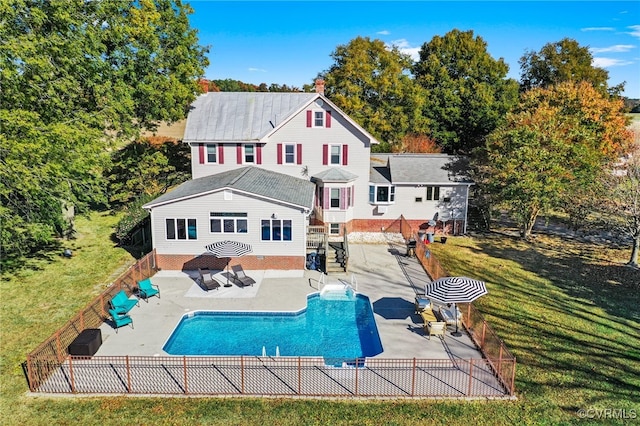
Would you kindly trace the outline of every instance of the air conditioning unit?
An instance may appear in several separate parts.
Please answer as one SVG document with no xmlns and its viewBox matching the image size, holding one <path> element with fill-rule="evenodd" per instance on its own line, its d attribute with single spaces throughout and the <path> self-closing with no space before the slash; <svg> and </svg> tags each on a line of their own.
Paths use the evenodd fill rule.
<svg viewBox="0 0 640 426">
<path fill-rule="evenodd" d="M 382 214 L 387 213 L 388 206 L 384 206 L 378 205 L 377 208 L 377 212 L 378 214 Z"/>
</svg>

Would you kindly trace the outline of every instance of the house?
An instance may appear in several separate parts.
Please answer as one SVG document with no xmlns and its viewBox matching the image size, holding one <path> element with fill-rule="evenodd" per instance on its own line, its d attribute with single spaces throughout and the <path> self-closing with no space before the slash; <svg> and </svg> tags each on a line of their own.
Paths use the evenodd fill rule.
<svg viewBox="0 0 640 426">
<path fill-rule="evenodd" d="M 145 205 L 151 213 L 153 242 L 162 268 L 183 269 L 207 261 L 202 252 L 206 245 L 222 239 L 231 239 L 252 243 L 254 250 L 252 256 L 242 258 L 243 267 L 251 269 L 301 269 L 305 266 L 307 225 L 323 225 L 330 235 L 342 236 L 354 232 L 380 232 L 403 215 L 413 223 L 424 228 L 433 220 L 441 231 L 464 233 L 470 180 L 463 174 L 464 162 L 460 158 L 441 155 L 371 155 L 371 146 L 379 142 L 323 95 L 323 81 L 316 81 L 316 93 L 215 92 L 203 94 L 193 103 L 187 119 L 183 142 L 190 144 L 193 180 Z M 284 219 L 291 221 L 291 240 L 266 241 L 264 228 L 269 220 L 284 227 Z"/>
</svg>

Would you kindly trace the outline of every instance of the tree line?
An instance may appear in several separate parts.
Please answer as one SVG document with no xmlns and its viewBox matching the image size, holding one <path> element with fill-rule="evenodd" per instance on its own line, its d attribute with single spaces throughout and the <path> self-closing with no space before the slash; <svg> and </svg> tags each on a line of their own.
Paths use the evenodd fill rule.
<svg viewBox="0 0 640 426">
<path fill-rule="evenodd" d="M 189 149 L 176 141 L 142 138 L 143 132 L 184 118 L 191 103 L 200 90 L 198 82 L 208 64 L 206 47 L 200 45 L 187 17 L 193 10 L 180 0 L 164 0 L 67 2 L 63 0 L 16 0 L 3 7 L 3 24 L 0 28 L 0 69 L 3 85 L 0 95 L 0 180 L 1 260 L 4 267 L 74 234 L 72 216 L 97 209 L 128 208 L 130 212 L 116 232 L 122 240 L 139 219 L 140 205 L 189 177 Z M 507 209 L 518 219 L 524 238 L 531 232 L 530 222 L 541 212 L 562 208 L 578 219 L 592 210 L 593 204 L 606 205 L 616 191 L 603 189 L 615 161 L 630 151 L 619 86 L 609 87 L 607 71 L 591 65 L 590 51 L 569 38 L 523 54 L 520 81 L 507 78 L 508 64 L 489 55 L 484 40 L 469 31 L 454 30 L 423 44 L 417 61 L 380 41 L 360 36 L 334 49 L 331 67 L 317 74 L 326 80 L 326 96 L 382 142 L 377 149 L 388 152 L 441 152 L 470 155 L 478 190 L 475 199 L 487 216 L 497 208 Z M 210 91 L 311 91 L 312 84 L 300 88 L 277 84 L 252 86 L 234 79 L 210 81 Z"/>
</svg>

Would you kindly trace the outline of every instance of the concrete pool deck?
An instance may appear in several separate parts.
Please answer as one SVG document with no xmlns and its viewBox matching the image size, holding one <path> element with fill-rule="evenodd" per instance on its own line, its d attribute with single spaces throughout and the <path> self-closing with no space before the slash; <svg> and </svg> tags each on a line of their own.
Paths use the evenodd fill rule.
<svg viewBox="0 0 640 426">
<path fill-rule="evenodd" d="M 162 348 L 177 324 L 185 313 L 198 310 L 245 311 L 297 311 L 306 307 L 307 295 L 318 291 L 322 274 L 317 271 L 270 271 L 245 271 L 257 281 L 254 286 L 241 288 L 235 285 L 205 292 L 195 283 L 196 271 L 160 271 L 151 278 L 152 283 L 159 286 L 162 298 L 153 297 L 147 302 L 141 299 L 139 307 L 134 307 L 130 312 L 135 329 L 128 326 L 122 327 L 116 332 L 108 322 L 101 326 L 103 344 L 95 356 L 167 356 Z M 422 320 L 414 311 L 414 296 L 424 290 L 424 284 L 431 281 L 416 258 L 404 256 L 405 244 L 390 241 L 386 244 L 350 244 L 349 274 L 332 274 L 324 277 L 324 285 L 341 282 L 350 283 L 354 276 L 357 282 L 357 291 L 369 297 L 382 343 L 383 352 L 374 358 L 473 359 L 483 358 L 466 333 L 459 337 L 451 336 L 452 326 L 443 340 L 435 336 L 430 339 L 425 335 Z M 226 282 L 225 271 L 219 271 L 215 277 L 222 282 Z M 267 348 L 268 355 L 274 353 L 276 348 Z"/>
</svg>

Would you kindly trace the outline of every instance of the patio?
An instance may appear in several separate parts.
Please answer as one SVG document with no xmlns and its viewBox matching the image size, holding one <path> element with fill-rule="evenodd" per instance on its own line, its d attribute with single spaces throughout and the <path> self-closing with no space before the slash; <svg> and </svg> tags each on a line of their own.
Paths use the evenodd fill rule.
<svg viewBox="0 0 640 426">
<path fill-rule="evenodd" d="M 250 287 L 231 286 L 205 292 L 196 282 L 197 271 L 159 271 L 150 280 L 160 287 L 161 298 L 154 297 L 129 311 L 136 329 L 126 326 L 116 332 L 108 322 L 101 325 L 102 345 L 92 359 L 69 358 L 39 387 L 38 392 L 61 393 L 196 394 L 217 395 L 271 395 L 365 397 L 473 397 L 510 398 L 510 394 L 496 377 L 491 367 L 466 333 L 459 337 L 452 336 L 450 327 L 444 339 L 433 337 L 429 340 L 425 334 L 422 319 L 414 311 L 415 294 L 421 292 L 429 278 L 415 257 L 406 257 L 404 244 L 390 239 L 387 244 L 350 244 L 350 274 L 325 276 L 325 284 L 357 281 L 353 287 L 370 298 L 383 347 L 382 353 L 350 368 L 342 369 L 324 365 L 321 358 L 273 357 L 275 348 L 267 348 L 267 357 L 191 357 L 169 356 L 161 349 L 183 314 L 197 310 L 252 311 L 298 311 L 306 306 L 307 295 L 319 290 L 321 275 L 318 271 L 246 271 L 257 283 Z M 216 278 L 226 282 L 225 271 L 219 271 Z"/>
</svg>

